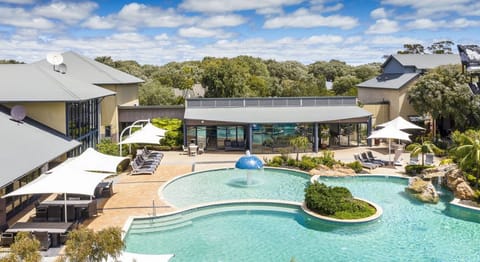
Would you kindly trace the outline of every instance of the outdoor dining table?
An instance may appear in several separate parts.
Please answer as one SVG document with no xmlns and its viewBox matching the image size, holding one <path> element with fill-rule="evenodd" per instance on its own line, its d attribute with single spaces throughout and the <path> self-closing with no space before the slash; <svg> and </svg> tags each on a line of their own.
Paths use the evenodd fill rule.
<svg viewBox="0 0 480 262">
<path fill-rule="evenodd" d="M 79 220 L 86 217 L 90 217 L 97 214 L 96 211 L 96 200 L 91 199 L 89 200 L 75 200 L 70 199 L 66 200 L 47 200 L 42 202 L 38 205 L 37 210 L 42 209 L 48 210 L 46 217 L 48 221 L 56 220 L 60 221 L 64 220 L 65 212 L 65 205 L 67 206 L 67 210 L 72 210 L 73 213 L 67 212 L 67 220 L 72 221 Z M 57 212 L 51 212 L 54 208 L 58 210 Z"/>
</svg>

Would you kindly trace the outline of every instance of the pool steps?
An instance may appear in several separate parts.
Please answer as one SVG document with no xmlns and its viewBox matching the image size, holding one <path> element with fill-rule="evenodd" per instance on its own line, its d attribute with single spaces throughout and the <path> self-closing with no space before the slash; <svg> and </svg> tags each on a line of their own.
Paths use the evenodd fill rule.
<svg viewBox="0 0 480 262">
<path fill-rule="evenodd" d="M 129 229 L 129 234 L 140 234 L 166 231 L 178 229 L 183 227 L 192 226 L 193 224 L 192 220 L 198 217 L 207 216 L 215 213 L 232 212 L 239 212 L 246 213 L 254 211 L 254 212 L 271 211 L 295 214 L 302 212 L 298 205 L 286 204 L 277 204 L 269 205 L 265 203 L 247 203 L 230 205 L 225 203 L 215 204 L 185 210 L 180 213 L 177 213 L 164 216 L 139 218 L 135 219 L 132 223 Z"/>
</svg>

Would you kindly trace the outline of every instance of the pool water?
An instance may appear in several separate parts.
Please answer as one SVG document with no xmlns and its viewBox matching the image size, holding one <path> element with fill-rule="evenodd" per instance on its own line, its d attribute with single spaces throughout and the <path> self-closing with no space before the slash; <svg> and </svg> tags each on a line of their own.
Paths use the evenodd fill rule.
<svg viewBox="0 0 480 262">
<path fill-rule="evenodd" d="M 200 172 L 180 178 L 167 185 L 163 190 L 163 198 L 171 204 L 177 207 L 185 207 L 210 202 L 227 200 L 246 199 L 268 199 L 298 201 L 299 202 L 303 201 L 304 195 L 304 188 L 310 177 L 308 174 L 287 170 L 266 168 L 258 171 L 250 171 L 234 169 L 221 169 L 217 170 Z M 247 177 L 247 172 L 250 172 L 251 179 L 253 182 L 249 187 L 246 183 Z"/>
<path fill-rule="evenodd" d="M 153 219 L 134 220 L 126 237 L 126 251 L 137 253 L 154 254 L 176 254 L 172 261 L 290 261 L 293 257 L 297 262 L 302 261 L 480 261 L 480 223 L 471 222 L 449 216 L 447 203 L 452 197 L 446 192 L 442 192 L 442 200 L 438 205 L 423 204 L 412 199 L 403 192 L 407 183 L 405 179 L 382 177 L 356 177 L 354 178 L 322 178 L 321 182 L 331 185 L 345 186 L 350 189 L 355 196 L 367 199 L 380 205 L 383 209 L 383 215 L 379 220 L 364 224 L 348 226 L 319 221 L 302 212 L 297 206 L 276 204 L 229 204 L 200 208 L 176 215 Z M 286 200 L 301 201 L 306 178 L 299 182 L 300 200 L 298 195 L 289 193 Z M 214 198 L 229 199 L 231 196 L 222 196 L 224 188 L 211 184 Z M 194 190 L 195 184 L 189 185 L 181 183 L 185 191 Z M 199 195 L 188 194 L 194 203 Z M 172 183 L 167 188 L 179 182 L 186 182 L 181 179 Z M 181 203 L 176 199 L 167 199 L 174 203 Z M 262 191 L 260 198 L 264 198 L 266 193 Z M 213 199 L 209 197 L 206 201 L 210 203 Z M 214 178 L 220 184 L 221 180 Z"/>
</svg>

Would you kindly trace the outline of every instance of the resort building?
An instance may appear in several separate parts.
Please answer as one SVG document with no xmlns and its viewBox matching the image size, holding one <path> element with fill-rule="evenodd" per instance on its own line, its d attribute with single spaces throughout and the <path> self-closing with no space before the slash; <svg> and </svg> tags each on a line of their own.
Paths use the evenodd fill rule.
<svg viewBox="0 0 480 262">
<path fill-rule="evenodd" d="M 208 150 L 243 150 L 248 149 L 256 153 L 266 153 L 281 152 L 283 148 L 291 147 L 290 139 L 296 136 L 306 136 L 309 141 L 309 151 L 318 152 L 320 145 L 360 146 L 368 144 L 366 139 L 371 129 L 371 113 L 357 106 L 357 99 L 353 97 L 290 97 L 286 98 L 220 98 L 186 99 L 184 122 L 184 142 L 193 142 Z"/>
<path fill-rule="evenodd" d="M 0 195 L 6 194 L 24 185 L 68 156 L 77 156 L 89 147 L 95 147 L 101 137 L 111 137 L 113 141 L 118 141 L 118 107 L 122 105 L 138 105 L 138 86 L 143 80 L 122 72 L 73 52 L 62 53 L 63 65 L 53 65 L 44 60 L 30 64 L 0 64 L 0 138 L 4 149 L 0 155 L 0 162 L 4 168 L 0 180 Z M 0 225 L 33 200 L 27 196 L 0 200 Z"/>
<path fill-rule="evenodd" d="M 409 103 L 407 97 L 408 88 L 414 84 L 419 77 L 427 71 L 442 65 L 456 64 L 460 64 L 460 58 L 458 54 L 396 54 L 388 57 L 386 61 L 382 64 L 382 74 L 357 85 L 358 89 L 358 99 L 364 105 L 364 109 L 372 113 L 372 122 L 373 126 L 386 122 L 395 118 L 401 116 L 412 121 L 418 117 L 417 113 Z"/>
</svg>

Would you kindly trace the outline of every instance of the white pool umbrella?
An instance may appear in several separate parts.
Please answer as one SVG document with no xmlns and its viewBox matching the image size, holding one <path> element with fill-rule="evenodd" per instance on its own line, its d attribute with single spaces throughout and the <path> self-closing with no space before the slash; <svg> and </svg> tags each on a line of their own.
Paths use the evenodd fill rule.
<svg viewBox="0 0 480 262">
<path fill-rule="evenodd" d="M 389 163 L 391 160 L 390 154 L 391 144 L 391 140 L 394 139 L 402 140 L 407 141 L 411 141 L 409 137 L 411 135 L 398 129 L 392 126 L 387 126 L 379 130 L 373 132 L 367 139 L 376 139 L 374 138 L 383 139 L 388 139 L 389 146 L 388 150 L 389 158 Z"/>
<path fill-rule="evenodd" d="M 406 120 L 400 116 L 398 116 L 398 117 L 392 120 L 378 125 L 380 127 L 384 127 L 391 126 L 397 129 L 401 130 L 412 129 L 416 129 L 423 130 L 426 128 L 421 127 L 410 122 Z"/>
</svg>

